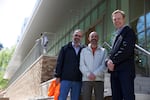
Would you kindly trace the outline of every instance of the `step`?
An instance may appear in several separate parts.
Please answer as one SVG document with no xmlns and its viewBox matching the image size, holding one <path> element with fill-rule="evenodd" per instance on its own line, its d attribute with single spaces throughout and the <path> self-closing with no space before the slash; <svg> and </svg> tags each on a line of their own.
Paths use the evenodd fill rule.
<svg viewBox="0 0 150 100">
<path fill-rule="evenodd" d="M 137 94 L 136 92 L 135 97 L 136 99 L 134 100 L 150 100 L 150 94 Z M 108 96 L 103 99 L 105 100 L 112 100 L 111 97 L 112 96 Z"/>
<path fill-rule="evenodd" d="M 135 91 L 136 93 L 145 94 L 150 94 L 150 77 L 145 77 L 137 76 L 135 79 Z"/>
<path fill-rule="evenodd" d="M 136 76 L 135 81 L 135 90 L 136 100 L 150 100 L 150 77 Z M 110 74 L 105 74 L 105 84 L 104 95 L 106 99 L 104 100 L 110 100 L 111 96 L 111 92 L 110 81 Z"/>
<path fill-rule="evenodd" d="M 137 94 L 136 92 L 136 100 L 150 100 L 150 94 Z"/>
<path fill-rule="evenodd" d="M 150 94 L 150 77 L 136 76 L 134 84 L 135 85 L 134 89 L 135 87 L 135 93 L 144 94 Z M 106 91 L 110 92 L 108 94 L 112 93 L 110 91 L 111 86 L 110 88 L 110 74 L 105 74 L 105 78 L 104 82 L 105 84 L 104 85 L 105 91 Z"/>
</svg>

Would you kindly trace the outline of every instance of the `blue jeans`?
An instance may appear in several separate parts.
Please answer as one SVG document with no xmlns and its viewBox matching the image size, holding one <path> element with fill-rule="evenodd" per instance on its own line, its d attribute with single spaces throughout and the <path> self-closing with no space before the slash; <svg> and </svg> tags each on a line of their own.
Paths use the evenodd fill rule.
<svg viewBox="0 0 150 100">
<path fill-rule="evenodd" d="M 70 92 L 70 94 L 71 100 L 79 100 L 80 95 L 81 91 L 81 82 L 76 81 L 72 81 L 62 80 L 61 83 L 60 87 L 60 91 L 59 100 L 67 100 L 68 93 Z"/>
</svg>

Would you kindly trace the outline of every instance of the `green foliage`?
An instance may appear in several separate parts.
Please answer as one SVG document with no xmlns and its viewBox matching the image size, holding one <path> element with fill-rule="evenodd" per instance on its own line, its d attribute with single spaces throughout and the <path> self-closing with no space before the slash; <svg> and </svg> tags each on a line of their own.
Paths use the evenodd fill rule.
<svg viewBox="0 0 150 100">
<path fill-rule="evenodd" d="M 15 49 L 15 46 L 14 46 L 10 48 L 3 48 L 0 52 L 0 89 L 3 89 L 7 86 L 8 80 L 3 79 L 3 78 L 6 68 L 7 67 L 10 60 Z"/>
</svg>

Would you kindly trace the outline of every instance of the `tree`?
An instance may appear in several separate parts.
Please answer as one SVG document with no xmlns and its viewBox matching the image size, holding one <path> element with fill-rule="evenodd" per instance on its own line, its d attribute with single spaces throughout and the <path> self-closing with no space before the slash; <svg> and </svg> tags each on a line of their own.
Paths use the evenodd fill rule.
<svg viewBox="0 0 150 100">
<path fill-rule="evenodd" d="M 7 67 L 10 60 L 15 49 L 15 46 L 14 46 L 10 48 L 3 48 L 0 52 L 0 89 L 3 89 L 7 86 L 8 80 L 4 79 L 3 78 L 6 68 Z"/>
<path fill-rule="evenodd" d="M 3 46 L 0 42 L 0 51 L 3 47 Z"/>
</svg>

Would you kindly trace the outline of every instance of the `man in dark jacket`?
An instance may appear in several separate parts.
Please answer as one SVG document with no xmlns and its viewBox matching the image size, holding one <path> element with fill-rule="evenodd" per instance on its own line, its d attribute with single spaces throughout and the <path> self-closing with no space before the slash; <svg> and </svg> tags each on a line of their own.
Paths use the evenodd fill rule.
<svg viewBox="0 0 150 100">
<path fill-rule="evenodd" d="M 55 74 L 56 80 L 57 82 L 61 82 L 60 89 L 60 91 L 59 100 L 67 100 L 67 97 L 70 90 L 70 92 L 71 100 L 79 100 L 79 98 L 81 90 L 81 85 L 82 75 L 79 69 L 80 52 L 81 52 L 82 47 L 80 41 L 81 43 L 82 35 L 82 31 L 78 29 L 74 31 L 72 39 L 72 42 L 70 42 L 66 45 L 61 48 L 57 61 Z"/>
<path fill-rule="evenodd" d="M 114 25 L 117 30 L 116 31 L 116 37 L 113 44 L 112 49 L 110 55 L 108 60 L 107 58 L 106 64 L 111 74 L 111 82 L 112 96 L 112 100 L 135 100 L 134 87 L 135 72 L 134 57 L 134 51 L 136 39 L 136 36 L 134 32 L 130 27 L 125 25 L 125 14 L 124 12 L 120 10 L 117 10 L 112 13 L 112 20 Z"/>
</svg>

